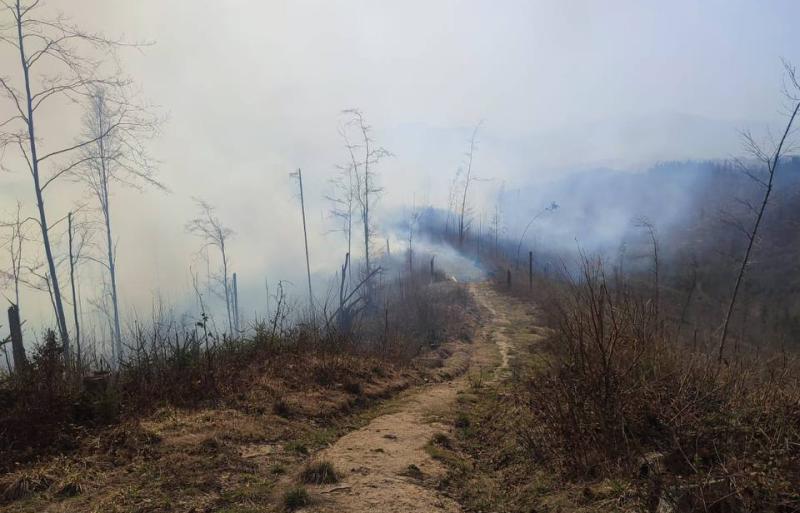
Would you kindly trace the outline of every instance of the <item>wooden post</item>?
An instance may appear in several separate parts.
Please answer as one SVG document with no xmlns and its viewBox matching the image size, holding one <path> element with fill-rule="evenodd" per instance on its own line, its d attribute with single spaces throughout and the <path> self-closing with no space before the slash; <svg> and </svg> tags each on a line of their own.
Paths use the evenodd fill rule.
<svg viewBox="0 0 800 513">
<path fill-rule="evenodd" d="M 305 251 L 308 284 L 309 302 L 309 307 L 311 310 L 313 320 L 314 318 L 314 304 L 311 280 L 310 271 L 309 249 L 308 245 L 306 220 L 304 202 L 304 194 L 301 169 L 298 167 L 297 174 L 299 184 L 301 204 L 302 222 L 304 235 Z M 367 266 L 367 267 L 369 271 L 369 266 Z"/>
<path fill-rule="evenodd" d="M 15 371 L 20 371 L 26 369 L 28 364 L 23 344 L 21 325 L 18 306 L 12 304 L 8 309 L 8 317 L 12 348 L 12 352 L 14 360 Z"/>
<path fill-rule="evenodd" d="M 507 277 L 506 275 L 507 286 L 510 290 L 511 287 L 511 282 L 512 284 L 511 277 L 511 273 L 510 269 L 507 269 Z"/>
<path fill-rule="evenodd" d="M 533 256 L 532 251 L 529 251 L 529 270 L 528 268 L 529 274 L 529 289 L 532 290 L 533 280 L 533 265 L 532 267 L 533 260 Z"/>
<path fill-rule="evenodd" d="M 234 322 L 234 329 L 236 333 L 236 336 L 238 336 L 240 331 L 239 305 L 238 302 L 238 286 L 237 273 L 233 272 L 233 300 Z"/>
</svg>

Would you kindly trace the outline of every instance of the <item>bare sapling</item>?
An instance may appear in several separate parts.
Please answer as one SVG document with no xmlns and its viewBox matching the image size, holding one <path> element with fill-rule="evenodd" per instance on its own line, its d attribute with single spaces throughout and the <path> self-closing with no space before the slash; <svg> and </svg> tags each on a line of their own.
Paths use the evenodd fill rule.
<svg viewBox="0 0 800 513">
<path fill-rule="evenodd" d="M 470 138 L 468 151 L 466 153 L 466 164 L 464 174 L 463 188 L 459 211 L 459 223 L 458 227 L 459 241 L 459 247 L 463 247 L 466 232 L 468 225 L 468 221 L 466 218 L 468 214 L 468 194 L 471 183 L 475 180 L 473 173 L 473 162 L 476 149 L 477 139 L 477 134 L 482 122 L 481 120 L 474 128 Z"/>
<path fill-rule="evenodd" d="M 233 230 L 224 225 L 217 215 L 213 206 L 200 199 L 194 199 L 199 211 L 198 216 L 189 221 L 186 226 L 186 231 L 201 239 L 203 244 L 200 251 L 215 248 L 219 253 L 221 271 L 216 280 L 222 285 L 222 295 L 225 301 L 229 334 L 234 337 L 233 309 L 229 273 L 230 264 L 227 245 L 230 239 L 234 234 Z"/>
<path fill-rule="evenodd" d="M 745 173 L 762 189 L 761 202 L 757 207 L 746 201 L 749 210 L 755 215 L 751 229 L 745 229 L 747 245 L 735 279 L 733 289 L 723 322 L 718 351 L 718 364 L 723 361 L 731 321 L 739 293 L 747 271 L 763 219 L 773 188 L 775 176 L 783 157 L 789 149 L 789 138 L 800 107 L 800 85 L 795 68 L 788 63 L 784 63 L 789 84 L 785 94 L 790 103 L 790 108 L 787 122 L 781 136 L 777 141 L 771 151 L 763 148 L 754 138 L 750 132 L 744 132 L 743 137 L 746 150 L 761 168 L 757 170 L 751 170 L 744 166 Z"/>
</svg>

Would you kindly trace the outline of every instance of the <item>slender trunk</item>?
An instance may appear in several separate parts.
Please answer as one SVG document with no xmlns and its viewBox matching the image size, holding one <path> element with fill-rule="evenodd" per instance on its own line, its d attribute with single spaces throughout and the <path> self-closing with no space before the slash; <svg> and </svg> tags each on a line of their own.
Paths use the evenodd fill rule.
<svg viewBox="0 0 800 513">
<path fill-rule="evenodd" d="M 28 63 L 24 48 L 23 23 L 22 12 L 19 0 L 16 0 L 16 17 L 18 44 L 25 87 L 27 117 L 26 122 L 29 140 L 31 171 L 33 179 L 43 243 L 53 290 L 56 318 L 57 323 L 64 350 L 64 355 L 68 358 L 69 348 L 69 336 L 63 307 L 55 262 L 49 238 L 48 227 L 40 181 L 34 119 L 33 104 Z"/>
<path fill-rule="evenodd" d="M 749 235 L 748 245 L 738 273 L 734 288 L 724 321 L 719 347 L 718 362 L 722 361 L 729 329 L 730 320 L 735 307 L 737 296 L 745 275 L 746 269 L 749 263 L 750 257 L 757 235 L 773 186 L 774 178 L 780 159 L 784 144 L 800 108 L 800 101 L 795 107 L 788 122 L 782 137 L 776 149 L 772 159 L 768 164 L 769 176 L 764 195 L 763 200 L 760 207 L 752 230 Z"/>
<path fill-rule="evenodd" d="M 364 197 L 364 207 L 363 214 L 364 234 L 365 256 L 366 276 L 370 276 L 370 266 L 369 243 L 370 238 L 369 229 L 369 195 L 370 191 L 369 186 L 369 145 L 368 140 L 365 136 L 365 145 L 366 149 L 365 156 L 365 165 L 364 180 L 365 184 Z M 369 285 L 367 288 L 369 298 Z"/>
<path fill-rule="evenodd" d="M 470 152 L 468 169 L 465 180 L 464 192 L 463 195 L 461 205 L 459 221 L 459 245 L 463 247 L 464 237 L 464 223 L 466 203 L 467 195 L 470 182 L 471 175 L 472 149 Z"/>
<path fill-rule="evenodd" d="M 80 327 L 78 309 L 78 303 L 75 282 L 75 257 L 73 247 L 73 220 L 72 211 L 68 215 L 68 229 L 69 251 L 70 277 L 71 292 L 73 305 L 73 311 L 75 330 L 74 336 L 76 351 L 76 361 L 79 369 L 82 363 L 82 355 L 80 335 Z"/>
<path fill-rule="evenodd" d="M 110 213 L 108 173 L 106 166 L 106 159 L 104 151 L 103 137 L 98 142 L 100 151 L 101 179 L 101 204 L 103 211 L 105 226 L 109 276 L 111 287 L 111 293 L 113 320 L 113 334 L 116 351 L 116 363 L 120 364 L 124 356 L 121 339 L 121 328 L 117 285 L 116 280 L 116 274 L 115 253 L 113 243 L 111 220 Z"/>
<path fill-rule="evenodd" d="M 352 228 L 353 206 L 353 196 L 354 192 L 353 179 L 353 172 L 352 168 L 348 174 L 349 185 L 348 192 L 347 236 L 347 254 L 350 255 L 352 251 Z M 352 287 L 352 270 L 348 267 L 348 285 Z"/>
</svg>

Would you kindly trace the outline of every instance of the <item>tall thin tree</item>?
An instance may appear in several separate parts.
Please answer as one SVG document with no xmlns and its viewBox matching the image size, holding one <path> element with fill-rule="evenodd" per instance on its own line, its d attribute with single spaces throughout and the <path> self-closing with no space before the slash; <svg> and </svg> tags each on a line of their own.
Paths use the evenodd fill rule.
<svg viewBox="0 0 800 513">
<path fill-rule="evenodd" d="M 123 102 L 108 98 L 105 88 L 99 86 L 92 89 L 88 98 L 88 107 L 83 119 L 84 131 L 83 138 L 94 142 L 80 148 L 84 163 L 81 167 L 80 176 L 97 200 L 102 217 L 105 235 L 105 258 L 97 260 L 108 272 L 113 320 L 113 333 L 118 363 L 123 358 L 117 273 L 117 258 L 116 243 L 113 236 L 111 207 L 112 187 L 116 185 L 126 185 L 141 188 L 148 185 L 164 190 L 164 186 L 155 178 L 155 167 L 145 148 L 145 142 L 157 133 L 158 120 L 144 108 L 136 106 L 130 101 Z"/>
</svg>

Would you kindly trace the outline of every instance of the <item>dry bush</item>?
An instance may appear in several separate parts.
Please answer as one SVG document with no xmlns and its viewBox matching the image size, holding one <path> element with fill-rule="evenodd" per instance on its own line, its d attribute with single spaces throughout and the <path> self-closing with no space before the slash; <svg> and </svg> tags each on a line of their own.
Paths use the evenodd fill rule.
<svg viewBox="0 0 800 513">
<path fill-rule="evenodd" d="M 549 364 L 547 370 L 533 375 L 518 391 L 529 415 L 520 429 L 520 440 L 535 460 L 552 465 L 569 479 L 584 480 L 623 474 L 641 478 L 644 502 L 653 511 L 667 500 L 680 511 L 789 511 L 800 507 L 796 484 L 800 482 L 800 379 L 797 363 L 782 355 L 770 360 L 746 357 L 719 366 L 713 355 L 693 352 L 677 343 L 662 326 L 652 294 L 622 283 L 609 284 L 600 262 L 584 259 L 581 276 L 568 281 L 551 299 L 547 310 L 555 332 L 547 343 Z"/>
<path fill-rule="evenodd" d="M 312 484 L 316 485 L 329 484 L 336 484 L 339 480 L 339 476 L 331 462 L 327 461 L 315 461 L 307 464 L 302 470 L 299 477 L 300 481 L 305 484 Z"/>
</svg>

